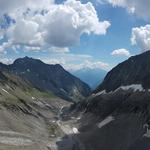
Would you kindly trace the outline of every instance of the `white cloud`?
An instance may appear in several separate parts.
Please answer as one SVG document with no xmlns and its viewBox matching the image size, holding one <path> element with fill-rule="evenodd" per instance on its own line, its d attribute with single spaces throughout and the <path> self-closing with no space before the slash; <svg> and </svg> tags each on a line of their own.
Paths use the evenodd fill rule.
<svg viewBox="0 0 150 150">
<path fill-rule="evenodd" d="M 61 47 L 63 48 L 59 47 L 50 47 L 49 50 L 51 52 L 61 53 L 65 53 L 69 52 L 69 48 L 67 47 Z"/>
<path fill-rule="evenodd" d="M 26 51 L 40 51 L 42 49 L 40 47 L 36 47 L 32 46 L 34 47 L 29 46 L 25 46 L 24 49 Z"/>
<path fill-rule="evenodd" d="M 0 58 L 0 62 L 6 64 L 12 64 L 13 63 L 13 59 L 9 58 Z"/>
<path fill-rule="evenodd" d="M 146 25 L 146 26 L 137 27 L 132 29 L 131 41 L 132 45 L 136 45 L 139 46 L 142 51 L 145 51 L 150 50 L 150 25 Z"/>
<path fill-rule="evenodd" d="M 123 48 L 121 49 L 117 49 L 113 51 L 112 51 L 111 55 L 116 56 L 125 56 L 129 57 L 131 55 L 129 51 Z"/>
<path fill-rule="evenodd" d="M 0 44 L 0 53 L 3 54 L 1 53 L 5 54 L 6 53 L 5 49 L 9 48 L 11 44 L 11 42 L 3 42 L 1 46 Z"/>
<path fill-rule="evenodd" d="M 133 13 L 140 17 L 144 19 L 149 19 L 150 17 L 150 11 L 149 7 L 150 5 L 150 1 L 148 0 L 105 0 L 114 6 L 118 6 L 121 7 L 126 8 L 128 12 Z"/>
<path fill-rule="evenodd" d="M 42 36 L 40 32 L 38 32 L 39 26 L 40 25 L 36 23 L 36 22 L 24 20 L 25 19 L 20 19 L 22 20 L 18 20 L 16 24 L 13 25 L 8 29 L 6 34 L 9 40 L 10 41 L 11 41 L 13 45 L 18 45 L 18 44 L 22 45 L 35 46 L 41 46 L 43 42 L 42 40 Z"/>
<path fill-rule="evenodd" d="M 42 60 L 46 63 L 51 64 L 60 64 L 67 70 L 73 70 L 71 71 L 79 70 L 85 68 L 98 68 L 102 69 L 107 70 L 107 71 L 111 69 L 110 65 L 107 63 L 97 60 L 95 60 L 92 56 L 88 55 L 82 55 L 76 54 L 67 53 L 63 54 L 53 54 L 48 58 L 39 58 Z"/>
<path fill-rule="evenodd" d="M 70 67 L 70 69 L 74 68 L 74 70 L 79 70 L 85 68 L 92 68 L 90 69 L 98 68 L 103 69 L 108 71 L 110 68 L 109 64 L 101 61 L 87 60 L 82 63 L 78 65 L 73 66 L 75 67 Z"/>
<path fill-rule="evenodd" d="M 0 28 L 0 41 L 4 39 L 4 36 L 5 30 Z"/>
<path fill-rule="evenodd" d="M 31 47 L 31 50 L 36 47 L 41 47 L 41 49 L 47 49 L 52 48 L 57 46 L 56 51 L 58 51 L 58 47 L 64 51 L 68 52 L 68 47 L 73 46 L 80 42 L 80 37 L 84 34 L 88 34 L 105 35 L 110 25 L 109 21 L 100 21 L 98 17 L 97 13 L 94 7 L 91 2 L 83 4 L 79 1 L 73 0 L 67 0 L 62 4 L 54 4 L 53 1 L 47 0 L 28 0 L 24 1 L 16 0 L 0 0 L 0 14 L 7 13 L 16 23 L 11 23 L 2 36 L 6 36 L 8 41 L 12 41 L 10 47 L 16 45 Z"/>
<path fill-rule="evenodd" d="M 50 5 L 54 3 L 54 0 L 35 0 L 37 1 L 33 0 L 0 0 L 0 15 L 7 14 L 15 14 L 19 12 L 22 13 L 28 9 L 41 10 L 46 9 L 44 8 L 49 9 Z"/>
<path fill-rule="evenodd" d="M 73 0 L 68 0 L 63 4 L 65 5 L 60 5 L 56 7 L 53 7 L 52 11 L 49 12 L 46 16 L 46 17 L 48 21 L 46 24 L 46 28 L 47 30 L 45 34 L 45 38 L 46 42 L 52 45 L 59 47 L 63 47 L 72 46 L 80 42 L 80 36 L 85 33 L 89 34 L 93 33 L 99 35 L 104 35 L 110 25 L 111 24 L 107 21 L 100 22 L 97 15 L 96 11 L 92 3 L 88 2 L 87 4 L 83 4 L 79 1 Z"/>
</svg>

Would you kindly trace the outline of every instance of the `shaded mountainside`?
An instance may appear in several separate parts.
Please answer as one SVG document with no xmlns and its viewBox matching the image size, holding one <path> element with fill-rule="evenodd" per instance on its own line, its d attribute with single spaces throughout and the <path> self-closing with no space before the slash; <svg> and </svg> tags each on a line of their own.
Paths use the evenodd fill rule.
<svg viewBox="0 0 150 150">
<path fill-rule="evenodd" d="M 62 108 L 70 105 L 70 103 L 51 94 L 53 93 L 40 91 L 40 90 L 35 88 L 27 81 L 9 72 L 0 72 L 0 149 L 5 150 L 51 150 L 49 149 L 55 150 L 57 146 L 56 147 L 56 142 L 57 138 L 66 135 L 62 130 L 57 123 L 59 113 Z"/>
<path fill-rule="evenodd" d="M 150 150 L 150 87 L 149 80 L 150 82 L 150 52 L 147 52 L 140 55 L 134 56 L 130 58 L 126 61 L 120 64 L 109 72 L 106 76 L 104 81 L 91 96 L 84 101 L 72 106 L 70 110 L 70 117 L 74 116 L 75 118 L 79 118 L 78 123 L 78 134 L 72 136 L 78 139 L 84 148 L 86 150 Z M 79 150 L 83 150 L 80 147 Z"/>
<path fill-rule="evenodd" d="M 106 76 L 102 84 L 96 89 L 95 93 L 99 91 L 104 90 L 109 91 L 114 90 L 123 85 L 140 84 L 142 84 L 143 87 L 148 89 L 149 87 L 150 89 L 150 51 L 148 51 L 144 53 L 139 55 L 130 57 L 130 58 L 122 63 L 121 63 L 111 70 Z"/>
<path fill-rule="evenodd" d="M 119 89 L 113 92 L 107 93 L 99 93 L 91 95 L 87 100 L 81 103 L 76 106 L 76 111 L 72 112 L 75 117 L 78 112 L 81 120 L 78 120 L 79 124 L 78 128 L 79 132 L 77 135 L 74 135 L 82 144 L 86 150 L 148 150 L 150 147 L 150 92 L 147 90 L 136 90 L 131 88 L 126 90 L 122 89 Z"/>
<path fill-rule="evenodd" d="M 14 61 L 14 63 L 10 65 L 7 65 L 1 64 L 0 67 L 1 70 L 9 71 L 17 75 L 18 75 L 27 80 L 35 87 L 41 90 L 46 91 L 50 91 L 54 93 L 56 95 L 67 100 L 72 100 L 77 101 L 82 99 L 86 97 L 90 94 L 90 89 L 88 85 L 83 82 L 79 79 L 72 75 L 70 73 L 63 69 L 63 67 L 59 65 L 50 65 L 46 64 L 41 61 L 40 60 L 27 57 L 23 57 L 25 58 L 20 58 Z"/>
<path fill-rule="evenodd" d="M 106 74 L 106 71 L 99 68 L 91 69 L 93 68 L 86 68 L 79 70 L 75 71 L 71 71 L 71 73 L 86 83 L 94 90 L 103 80 Z"/>
</svg>

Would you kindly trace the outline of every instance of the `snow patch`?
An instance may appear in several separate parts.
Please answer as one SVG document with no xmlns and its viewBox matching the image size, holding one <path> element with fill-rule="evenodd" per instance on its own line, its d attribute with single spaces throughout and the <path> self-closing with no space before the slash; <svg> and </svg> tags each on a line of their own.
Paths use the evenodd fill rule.
<svg viewBox="0 0 150 150">
<path fill-rule="evenodd" d="M 6 90 L 2 88 L 2 92 L 3 91 L 8 94 L 10 93 Z"/>
<path fill-rule="evenodd" d="M 134 92 L 139 91 L 140 92 L 144 91 L 144 89 L 142 85 L 140 84 L 131 84 L 133 85 L 121 86 L 114 91 L 116 91 L 120 89 L 124 90 L 127 91 L 125 90 L 130 90 L 130 89 L 134 91 Z"/>
<path fill-rule="evenodd" d="M 78 120 L 79 120 L 82 118 L 80 117 L 75 118 Z"/>
<path fill-rule="evenodd" d="M 150 125 L 146 124 L 142 127 L 145 128 L 146 128 L 146 133 L 142 136 L 150 138 L 150 133 L 149 126 Z"/>
<path fill-rule="evenodd" d="M 142 136 L 150 138 L 150 130 L 146 130 L 148 131 Z"/>
<path fill-rule="evenodd" d="M 113 121 L 114 119 L 114 117 L 112 116 L 108 116 L 107 118 L 102 121 L 98 124 L 98 128 L 101 128 L 107 124 Z"/>
<path fill-rule="evenodd" d="M 70 126 L 66 124 L 64 124 L 59 120 L 58 119 L 57 124 L 65 134 L 69 135 L 74 134 L 78 134 L 79 132 L 77 128 L 73 127 L 73 128 Z"/>
<path fill-rule="evenodd" d="M 142 92 L 146 91 L 141 84 L 130 84 L 132 85 L 121 86 L 116 89 L 117 90 L 111 91 L 107 93 L 106 90 L 101 91 L 95 94 L 92 94 L 92 96 L 96 97 L 94 96 L 98 96 L 104 94 L 109 94 L 115 92 L 116 92 L 121 89 L 122 90 L 126 91 L 129 90 L 133 90 L 133 92 L 137 92 L 137 91 L 141 92 L 144 91 Z M 148 89 L 148 92 L 150 92 L 150 89 Z"/>
<path fill-rule="evenodd" d="M 104 94 L 106 94 L 106 90 L 102 90 L 104 91 L 101 91 L 95 94 L 92 95 L 94 96 L 98 96 Z"/>
<path fill-rule="evenodd" d="M 73 129 L 72 129 L 74 134 L 78 134 L 79 132 L 77 128 L 73 127 Z"/>
</svg>

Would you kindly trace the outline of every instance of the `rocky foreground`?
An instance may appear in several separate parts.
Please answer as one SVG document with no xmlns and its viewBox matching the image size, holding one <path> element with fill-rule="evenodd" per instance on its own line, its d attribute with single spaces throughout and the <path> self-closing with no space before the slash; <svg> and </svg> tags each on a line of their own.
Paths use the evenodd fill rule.
<svg viewBox="0 0 150 150">
<path fill-rule="evenodd" d="M 57 97 L 51 93 L 47 92 L 41 91 L 35 88 L 29 83 L 19 77 L 15 75 L 4 72 L 0 72 L 0 150 L 55 150 L 59 149 L 59 144 L 56 143 L 61 140 L 61 138 L 68 134 L 76 133 L 77 132 L 75 127 L 62 123 L 61 118 L 62 111 L 67 107 L 69 107 L 72 103 Z"/>
</svg>

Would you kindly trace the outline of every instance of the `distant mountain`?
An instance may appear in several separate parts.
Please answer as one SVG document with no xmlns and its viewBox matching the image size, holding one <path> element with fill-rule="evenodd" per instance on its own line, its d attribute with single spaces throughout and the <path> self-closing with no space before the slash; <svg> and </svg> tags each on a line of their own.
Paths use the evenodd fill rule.
<svg viewBox="0 0 150 150">
<path fill-rule="evenodd" d="M 103 80 L 107 72 L 104 70 L 97 68 L 92 68 L 94 69 L 90 68 L 83 68 L 85 69 L 81 69 L 76 71 L 71 71 L 71 73 L 86 83 L 94 90 Z"/>
<path fill-rule="evenodd" d="M 88 85 L 76 77 L 72 75 L 68 72 L 61 66 L 57 64 L 58 65 L 51 65 L 43 63 L 41 60 L 31 58 L 27 57 L 23 57 L 25 58 L 20 58 L 16 60 L 15 60 L 13 64 L 9 65 L 0 64 L 0 70 L 6 71 L 6 70 L 11 72 L 14 74 L 18 75 L 32 84 L 32 85 L 40 90 L 45 91 L 50 91 L 54 93 L 56 95 L 64 99 L 68 100 L 72 100 L 77 101 L 82 99 L 90 94 L 90 89 Z"/>
<path fill-rule="evenodd" d="M 95 92 L 97 92 L 103 90 L 109 91 L 114 90 L 120 86 L 125 85 L 137 84 L 141 84 L 143 87 L 147 89 L 150 88 L 150 51 L 148 51 L 139 55 L 130 57 L 129 59 L 121 63 L 111 70 L 106 76 L 102 84 L 100 84 L 100 85 Z"/>
</svg>

